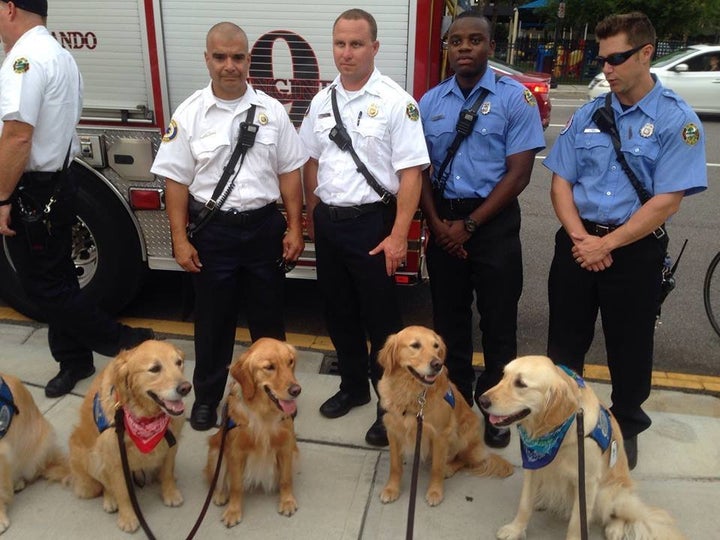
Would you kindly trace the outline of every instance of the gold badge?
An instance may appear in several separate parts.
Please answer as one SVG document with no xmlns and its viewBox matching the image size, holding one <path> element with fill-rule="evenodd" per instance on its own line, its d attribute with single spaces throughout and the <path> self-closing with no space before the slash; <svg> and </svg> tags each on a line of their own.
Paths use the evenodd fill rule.
<svg viewBox="0 0 720 540">
<path fill-rule="evenodd" d="M 640 131 L 640 135 L 645 138 L 649 137 L 653 134 L 654 130 L 654 125 L 651 123 L 647 123 L 642 127 Z"/>
<path fill-rule="evenodd" d="M 265 113 L 261 113 L 258 117 L 258 121 L 260 125 L 266 125 L 268 122 L 269 121 L 267 116 Z"/>
<path fill-rule="evenodd" d="M 698 126 L 693 123 L 687 123 L 683 128 L 682 133 L 682 137 L 686 144 L 693 146 L 699 142 L 700 136 L 700 132 Z"/>
<path fill-rule="evenodd" d="M 482 104 L 480 112 L 482 113 L 480 114 L 487 115 L 491 110 L 491 103 L 486 101 Z"/>
<path fill-rule="evenodd" d="M 15 73 L 20 74 L 27 72 L 30 68 L 30 64 L 28 60 L 24 57 L 20 57 L 15 60 L 13 64 L 13 69 Z"/>
<path fill-rule="evenodd" d="M 406 114 L 411 121 L 415 121 L 419 120 L 420 114 L 419 116 L 419 111 L 415 104 L 413 103 L 408 103 L 406 107 Z"/>
<path fill-rule="evenodd" d="M 178 130 L 177 124 L 174 119 L 170 121 L 168 128 L 162 137 L 162 142 L 169 142 L 173 140 L 177 136 Z"/>
<path fill-rule="evenodd" d="M 367 113 L 370 117 L 376 117 L 379 111 L 378 106 L 374 103 L 372 103 L 368 108 Z"/>
<path fill-rule="evenodd" d="M 536 106 L 537 104 L 536 100 L 532 93 L 527 87 L 524 91 L 524 96 L 525 100 L 528 104 L 532 106 Z"/>
</svg>

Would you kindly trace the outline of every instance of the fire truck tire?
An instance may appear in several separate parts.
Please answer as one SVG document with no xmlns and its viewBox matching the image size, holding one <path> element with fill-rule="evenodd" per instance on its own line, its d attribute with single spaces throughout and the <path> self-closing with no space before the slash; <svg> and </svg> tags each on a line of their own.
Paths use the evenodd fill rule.
<svg viewBox="0 0 720 540">
<path fill-rule="evenodd" d="M 73 257 L 83 294 L 88 296 L 110 314 L 116 314 L 132 300 L 140 289 L 147 268 L 142 259 L 140 243 L 137 232 L 125 208 L 107 186 L 82 168 L 75 166 L 75 171 L 78 176 L 77 219 L 73 235 Z M 0 297 L 7 305 L 26 316 L 44 323 L 43 315 L 35 303 L 24 294 L 3 240 L 0 253 Z"/>
</svg>

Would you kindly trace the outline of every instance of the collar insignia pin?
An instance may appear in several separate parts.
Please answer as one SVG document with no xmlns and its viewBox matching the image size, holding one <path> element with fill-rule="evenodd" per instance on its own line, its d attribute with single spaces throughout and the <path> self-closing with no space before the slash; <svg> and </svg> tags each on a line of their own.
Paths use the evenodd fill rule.
<svg viewBox="0 0 720 540">
<path fill-rule="evenodd" d="M 491 111 L 491 103 L 487 101 L 483 103 L 481 109 L 481 114 L 486 115 Z"/>
<path fill-rule="evenodd" d="M 647 123 L 642 127 L 640 131 L 640 135 L 645 138 L 649 137 L 653 134 L 654 130 L 654 125 L 651 123 Z"/>
<path fill-rule="evenodd" d="M 268 122 L 269 121 L 267 116 L 265 113 L 261 113 L 258 117 L 258 121 L 260 125 L 266 125 Z"/>
<path fill-rule="evenodd" d="M 378 107 L 375 103 L 372 103 L 368 108 L 367 112 L 370 117 L 374 117 L 377 116 L 378 112 L 379 112 Z"/>
</svg>

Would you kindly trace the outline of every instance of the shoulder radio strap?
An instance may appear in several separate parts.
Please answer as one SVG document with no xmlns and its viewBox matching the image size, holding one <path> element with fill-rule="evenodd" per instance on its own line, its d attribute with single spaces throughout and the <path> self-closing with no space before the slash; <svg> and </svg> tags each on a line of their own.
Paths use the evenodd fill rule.
<svg viewBox="0 0 720 540">
<path fill-rule="evenodd" d="M 468 109 L 464 109 L 460 112 L 460 116 L 456 125 L 456 133 L 455 137 L 447 151 L 446 156 L 438 171 L 436 178 L 437 182 L 435 189 L 436 195 L 442 198 L 447 182 L 449 174 L 448 167 L 452 161 L 462 141 L 470 134 L 477 119 L 477 112 L 489 93 L 489 89 L 484 88 L 479 94 L 472 106 Z M 495 72 L 495 79 L 496 83 L 502 77 Z"/>
<path fill-rule="evenodd" d="M 611 105 L 612 92 L 606 93 L 604 107 L 598 108 L 593 114 L 592 119 L 600 130 L 610 136 L 616 155 L 618 161 L 640 199 L 641 205 L 645 203 L 652 197 L 641 183 L 636 175 L 628 163 L 621 149 L 621 140 L 619 132 L 616 126 L 614 112 Z M 668 240 L 665 224 L 663 224 L 654 231 L 653 235 L 667 246 Z"/>
<path fill-rule="evenodd" d="M 330 132 L 329 137 L 341 150 L 349 152 L 359 172 L 363 175 L 370 186 L 380 197 L 383 204 L 389 204 L 395 202 L 396 196 L 382 186 L 375 178 L 364 163 L 360 159 L 353 147 L 351 138 L 345 128 L 340 115 L 337 103 L 336 92 L 334 85 L 331 91 L 331 97 L 333 113 L 336 123 Z"/>
<path fill-rule="evenodd" d="M 240 129 L 237 142 L 233 152 L 219 180 L 211 197 L 205 204 L 198 215 L 196 220 L 189 223 L 187 227 L 187 234 L 190 239 L 205 226 L 226 200 L 233 187 L 248 150 L 253 146 L 259 126 L 253 123 L 256 107 L 253 103 L 248 111 L 245 121 L 240 123 Z M 240 164 L 227 189 L 225 189 L 238 161 L 240 159 Z"/>
</svg>

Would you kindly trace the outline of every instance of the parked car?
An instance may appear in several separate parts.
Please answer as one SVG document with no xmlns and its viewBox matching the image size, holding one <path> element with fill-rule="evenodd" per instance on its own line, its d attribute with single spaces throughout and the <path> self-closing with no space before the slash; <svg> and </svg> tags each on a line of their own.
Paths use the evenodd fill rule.
<svg viewBox="0 0 720 540">
<path fill-rule="evenodd" d="M 489 59 L 488 64 L 496 73 L 509 76 L 522 84 L 531 91 L 537 102 L 543 127 L 543 130 L 547 128 L 550 122 L 550 118 L 552 106 L 549 94 L 550 84 L 551 78 L 550 74 L 535 72 L 523 72 L 510 65 L 495 59 Z"/>
<path fill-rule="evenodd" d="M 698 113 L 720 114 L 720 56 L 720 45 L 693 45 L 657 59 L 651 63 L 650 71 L 656 75 L 663 85 L 673 90 L 679 95 Z M 602 71 L 588 85 L 588 97 L 592 99 L 610 91 L 610 87 Z M 713 65 L 718 66 L 713 71 Z"/>
</svg>

